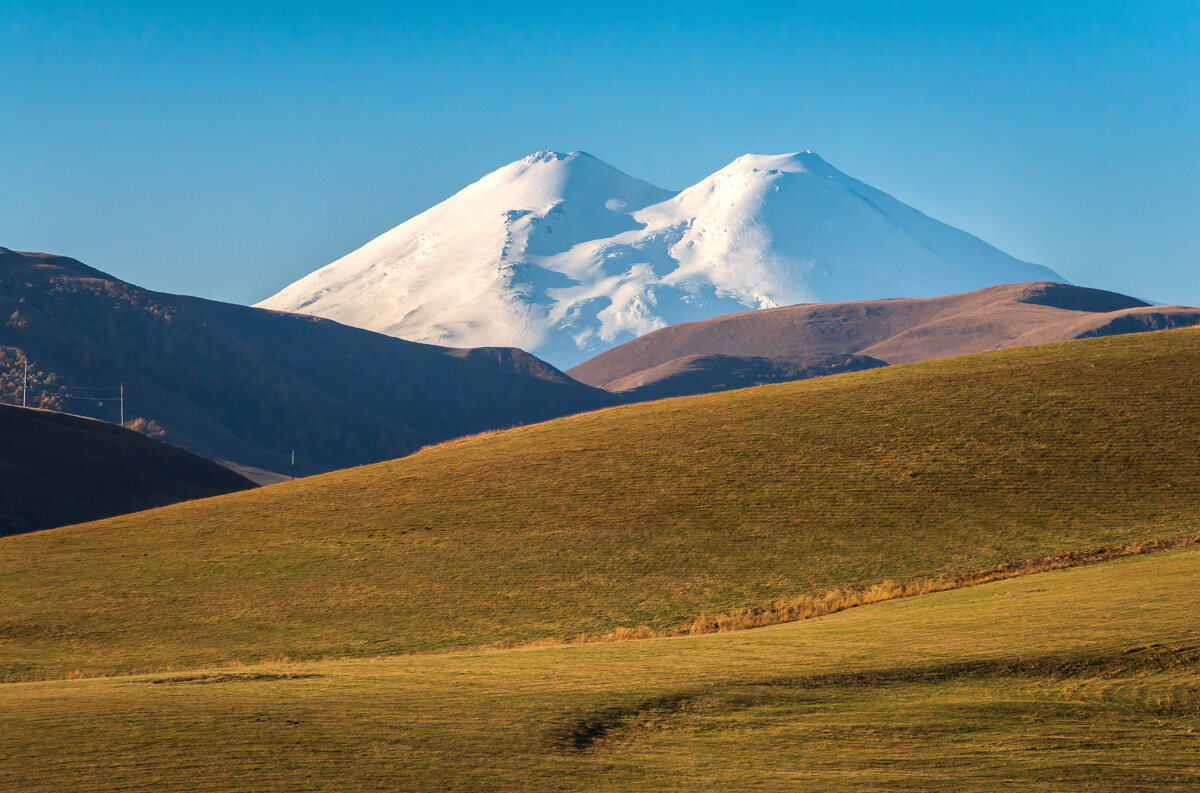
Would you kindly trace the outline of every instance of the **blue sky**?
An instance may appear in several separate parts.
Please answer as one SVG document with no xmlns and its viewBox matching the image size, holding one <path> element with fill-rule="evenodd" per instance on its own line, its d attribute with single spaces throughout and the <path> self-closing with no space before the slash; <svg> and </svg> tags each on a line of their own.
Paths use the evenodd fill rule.
<svg viewBox="0 0 1200 793">
<path fill-rule="evenodd" d="M 168 4 L 0 2 L 0 246 L 65 253 L 142 286 L 250 303 L 371 239 L 499 166 L 539 149 L 586 150 L 635 176 L 674 190 L 690 185 L 740 155 L 813 149 L 840 169 L 1021 258 L 1047 265 L 1072 280 L 1165 302 L 1200 303 L 1200 2 L 942 3 L 536 4 L 201 3 L 190 9 Z"/>
</svg>

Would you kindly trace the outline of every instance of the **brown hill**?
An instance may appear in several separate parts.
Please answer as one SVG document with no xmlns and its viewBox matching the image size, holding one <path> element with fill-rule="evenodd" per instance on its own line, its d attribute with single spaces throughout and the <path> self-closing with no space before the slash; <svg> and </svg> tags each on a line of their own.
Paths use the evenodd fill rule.
<svg viewBox="0 0 1200 793">
<path fill-rule="evenodd" d="M 1106 291 L 1047 282 L 997 286 L 945 297 L 799 305 L 741 313 L 663 328 L 607 351 L 567 372 L 579 381 L 618 392 L 633 382 L 648 390 L 661 374 L 673 371 L 674 362 L 696 356 L 764 356 L 776 359 L 802 360 L 803 356 L 845 354 L 868 356 L 893 365 L 991 350 L 1101 336 L 1184 327 L 1200 324 L 1200 308 L 1176 306 L 1156 307 L 1128 296 Z M 667 383 L 658 388 L 659 397 L 691 392 L 671 392 Z M 755 384 L 731 381 L 730 388 Z"/>
<path fill-rule="evenodd" d="M 179 502 L 253 488 L 255 484 L 236 473 L 194 454 L 106 422 L 49 411 L 0 405 L 0 536 L 98 519 Z"/>
<path fill-rule="evenodd" d="M 610 405 L 616 401 L 608 393 L 580 384 L 526 352 L 510 348 L 453 349 L 409 342 L 321 319 L 148 291 L 65 257 L 0 250 L 0 401 L 19 402 L 24 362 L 29 361 L 30 404 L 117 421 L 116 386 L 124 382 L 129 425 L 268 481 L 289 470 L 291 449 L 297 450 L 297 473 L 305 474 L 399 457 L 433 441 L 533 422 Z"/>
</svg>

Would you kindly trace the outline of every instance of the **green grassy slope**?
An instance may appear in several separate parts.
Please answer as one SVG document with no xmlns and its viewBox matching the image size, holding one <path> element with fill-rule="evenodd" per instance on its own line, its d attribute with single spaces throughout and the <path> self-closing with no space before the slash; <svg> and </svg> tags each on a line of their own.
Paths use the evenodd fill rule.
<svg viewBox="0 0 1200 793">
<path fill-rule="evenodd" d="M 873 791 L 1191 791 L 1200 786 L 1200 588 L 1200 549 L 1190 548 L 869 606 L 799 623 L 708 636 L 535 649 L 302 663 L 150 677 L 0 684 L 0 788 L 25 791 L 192 790 L 603 791 L 850 790 Z"/>
<path fill-rule="evenodd" d="M 125 671 L 259 658 L 373 655 L 645 625 L 658 628 L 690 622 L 695 615 L 757 605 L 785 596 L 984 568 L 1001 561 L 1196 531 L 1200 518 L 1200 331 L 1183 330 L 1006 351 L 739 391 L 611 409 L 448 444 L 395 461 L 97 523 L 0 540 L 0 678 Z"/>
</svg>

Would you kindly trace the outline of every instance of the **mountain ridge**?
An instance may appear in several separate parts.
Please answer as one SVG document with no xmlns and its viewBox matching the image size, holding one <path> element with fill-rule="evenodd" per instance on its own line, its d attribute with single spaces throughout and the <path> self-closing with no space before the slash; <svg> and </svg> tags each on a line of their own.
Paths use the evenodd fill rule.
<svg viewBox="0 0 1200 793">
<path fill-rule="evenodd" d="M 648 386 L 653 370 L 689 357 L 706 355 L 753 356 L 794 359 L 817 355 L 858 355 L 895 365 L 1006 348 L 1102 336 L 1200 325 L 1200 308 L 1181 306 L 1156 306 L 1119 293 L 1050 282 L 1033 282 L 989 287 L 965 293 L 929 298 L 806 304 L 739 313 L 663 328 L 607 351 L 566 372 L 583 383 L 618 390 L 640 375 L 642 388 Z"/>
<path fill-rule="evenodd" d="M 117 419 L 115 386 L 125 383 L 126 419 L 159 437 L 266 481 L 290 474 L 290 451 L 296 450 L 296 473 L 302 475 L 401 456 L 428 444 L 466 434 L 507 427 L 614 404 L 615 398 L 577 382 L 524 351 L 504 348 L 454 349 L 409 342 L 307 315 L 290 314 L 141 289 L 68 257 L 0 251 L 0 331 L 0 399 L 19 403 L 23 362 L 30 362 L 31 405 L 61 410 L 65 408 L 113 421 Z M 73 387 L 111 386 L 112 400 L 69 401 Z"/>
</svg>

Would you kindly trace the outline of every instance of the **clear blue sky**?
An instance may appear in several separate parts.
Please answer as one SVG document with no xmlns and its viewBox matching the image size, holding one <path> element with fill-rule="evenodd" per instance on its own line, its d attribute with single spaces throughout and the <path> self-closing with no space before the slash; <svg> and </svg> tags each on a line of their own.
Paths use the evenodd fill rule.
<svg viewBox="0 0 1200 793">
<path fill-rule="evenodd" d="M 633 175 L 674 190 L 687 186 L 745 152 L 772 153 L 812 149 L 844 171 L 1022 258 L 1050 266 L 1071 280 L 1162 301 L 1200 304 L 1200 2 L 940 3 L 616 3 L 582 6 L 512 2 L 492 5 L 311 3 L 52 3 L 0 0 L 0 246 L 65 253 L 145 287 L 250 303 L 362 244 L 499 166 L 539 149 L 586 150 Z"/>
</svg>

